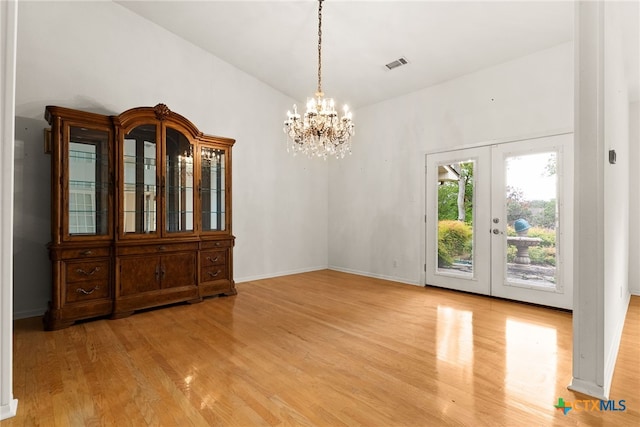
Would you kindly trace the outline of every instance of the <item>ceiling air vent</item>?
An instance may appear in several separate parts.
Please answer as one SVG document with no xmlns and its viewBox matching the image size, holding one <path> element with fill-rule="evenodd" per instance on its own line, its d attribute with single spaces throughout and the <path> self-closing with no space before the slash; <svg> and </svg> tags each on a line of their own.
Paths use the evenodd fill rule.
<svg viewBox="0 0 640 427">
<path fill-rule="evenodd" d="M 389 70 L 391 70 L 407 64 L 408 64 L 408 62 L 406 58 L 402 57 L 389 63 L 385 65 Z"/>
</svg>

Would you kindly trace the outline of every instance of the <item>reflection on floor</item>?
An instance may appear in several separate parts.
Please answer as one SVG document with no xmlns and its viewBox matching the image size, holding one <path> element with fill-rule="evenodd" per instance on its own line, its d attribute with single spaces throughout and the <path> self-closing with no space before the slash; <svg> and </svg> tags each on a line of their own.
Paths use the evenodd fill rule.
<svg viewBox="0 0 640 427">
<path fill-rule="evenodd" d="M 15 321 L 14 394 L 19 399 L 18 416 L 2 422 L 2 427 L 30 425 L 62 426 L 67 425 L 182 425 L 269 426 L 292 425 L 329 426 L 460 426 L 640 425 L 640 298 L 632 298 L 612 385 L 611 399 L 625 400 L 625 411 L 584 410 L 585 396 L 566 390 L 571 379 L 572 325 L 571 313 L 456 292 L 401 284 L 326 270 L 237 284 L 239 295 L 142 312 L 124 319 L 89 321 L 56 332 L 43 332 L 40 318 Z"/>
</svg>

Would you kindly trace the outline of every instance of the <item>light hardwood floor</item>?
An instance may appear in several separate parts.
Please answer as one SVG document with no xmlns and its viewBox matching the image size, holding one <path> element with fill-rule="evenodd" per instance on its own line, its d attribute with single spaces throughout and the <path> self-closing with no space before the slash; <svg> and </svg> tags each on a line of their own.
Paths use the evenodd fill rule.
<svg viewBox="0 0 640 427">
<path fill-rule="evenodd" d="M 18 416 L 2 422 L 1 426 L 153 426 L 264 426 L 297 425 L 334 426 L 428 426 L 451 425 L 486 426 L 601 425 L 640 426 L 640 298 L 632 297 L 612 386 L 611 400 L 625 400 L 626 411 L 608 412 L 571 410 L 565 415 L 554 407 L 560 396 L 567 402 L 590 398 L 565 389 L 571 378 L 571 315 L 565 312 L 433 288 L 416 287 L 327 270 L 238 284 L 238 296 L 209 299 L 200 304 L 175 306 L 138 313 L 125 319 L 88 321 L 60 331 L 43 332 L 40 318 L 15 321 L 14 394 L 19 399 Z"/>
</svg>

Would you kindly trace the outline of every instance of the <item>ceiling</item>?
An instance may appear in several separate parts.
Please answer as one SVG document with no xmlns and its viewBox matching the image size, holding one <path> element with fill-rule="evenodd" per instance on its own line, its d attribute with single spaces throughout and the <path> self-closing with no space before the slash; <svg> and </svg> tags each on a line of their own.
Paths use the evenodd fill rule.
<svg viewBox="0 0 640 427">
<path fill-rule="evenodd" d="M 322 71 L 322 88 L 326 96 L 334 98 L 339 105 L 347 102 L 353 109 L 408 93 L 528 54 L 573 40 L 574 5 L 567 1 L 385 1 L 330 1 L 323 2 Z M 313 0 L 283 1 L 237 1 L 116 1 L 121 5 L 174 33 L 302 103 L 315 93 L 317 85 L 317 2 Z M 409 64 L 390 71 L 384 65 L 404 56 Z"/>
</svg>

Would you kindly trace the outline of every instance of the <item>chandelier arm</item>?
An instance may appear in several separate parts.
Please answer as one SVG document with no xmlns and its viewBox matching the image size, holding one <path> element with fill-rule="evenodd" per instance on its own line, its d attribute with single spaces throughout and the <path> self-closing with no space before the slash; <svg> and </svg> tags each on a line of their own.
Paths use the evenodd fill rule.
<svg viewBox="0 0 640 427">
<path fill-rule="evenodd" d="M 322 57 L 321 53 L 322 37 L 322 4 L 323 0 L 319 0 L 318 15 L 318 88 L 317 90 L 318 94 L 322 94 L 321 83 L 321 75 Z"/>
<path fill-rule="evenodd" d="M 302 115 L 298 113 L 295 104 L 293 113 L 287 111 L 287 118 L 284 123 L 283 129 L 290 143 L 287 147 L 287 151 L 306 154 L 310 157 L 320 157 L 326 159 L 329 155 L 338 158 L 342 158 L 351 153 L 351 138 L 354 133 L 354 125 L 351 119 L 351 114 L 345 106 L 345 113 L 341 118 L 335 110 L 333 99 L 325 99 L 322 90 L 322 13 L 323 0 L 318 0 L 318 85 L 315 99 L 309 99 L 307 103 L 307 111 Z"/>
</svg>

